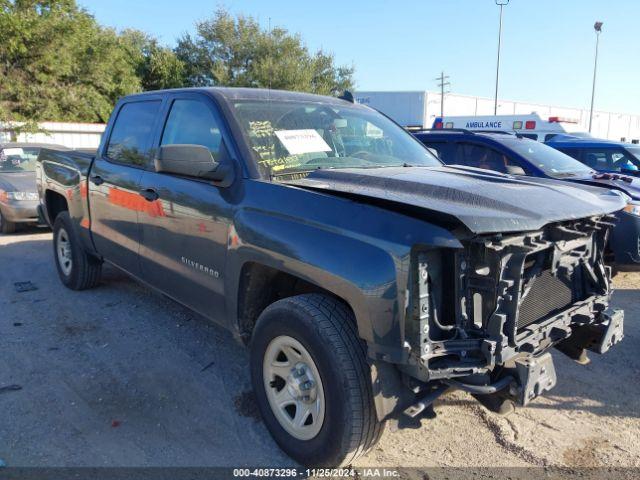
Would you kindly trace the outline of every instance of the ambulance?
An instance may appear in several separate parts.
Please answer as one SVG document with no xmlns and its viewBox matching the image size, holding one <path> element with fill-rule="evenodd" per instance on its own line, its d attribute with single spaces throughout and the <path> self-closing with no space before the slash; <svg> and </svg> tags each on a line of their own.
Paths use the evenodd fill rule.
<svg viewBox="0 0 640 480">
<path fill-rule="evenodd" d="M 495 132 L 512 133 L 541 142 L 545 142 L 556 136 L 569 134 L 573 136 L 586 137 L 591 136 L 586 132 L 581 132 L 578 121 L 566 118 L 555 116 L 550 117 L 546 120 L 542 119 L 538 114 L 515 115 L 477 116 L 454 116 L 436 117 L 432 129 L 459 129 L 482 132 Z"/>
</svg>

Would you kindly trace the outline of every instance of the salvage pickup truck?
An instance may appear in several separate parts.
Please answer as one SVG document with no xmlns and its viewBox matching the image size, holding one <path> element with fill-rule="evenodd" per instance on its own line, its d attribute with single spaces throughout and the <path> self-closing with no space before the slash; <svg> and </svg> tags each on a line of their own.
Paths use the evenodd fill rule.
<svg viewBox="0 0 640 480">
<path fill-rule="evenodd" d="M 553 346 L 580 362 L 587 362 L 586 349 L 602 354 L 623 338 L 623 312 L 610 309 L 610 269 L 603 264 L 603 254 L 614 213 L 626 205 L 623 195 L 604 189 L 586 189 L 543 179 L 522 178 L 465 167 L 447 167 L 403 129 L 379 113 L 343 99 L 288 92 L 253 89 L 201 88 L 159 91 L 125 97 L 116 106 L 95 156 L 82 152 L 42 150 L 36 169 L 41 214 L 53 227 L 53 253 L 59 277 L 68 288 L 79 290 L 98 286 L 103 260 L 228 329 L 250 348 L 250 367 L 257 404 L 267 427 L 278 444 L 294 459 L 306 465 L 346 465 L 377 443 L 387 419 L 404 414 L 416 416 L 449 388 L 467 390 L 490 409 L 504 412 L 516 404 L 525 405 L 557 383 L 550 350 Z"/>
</svg>

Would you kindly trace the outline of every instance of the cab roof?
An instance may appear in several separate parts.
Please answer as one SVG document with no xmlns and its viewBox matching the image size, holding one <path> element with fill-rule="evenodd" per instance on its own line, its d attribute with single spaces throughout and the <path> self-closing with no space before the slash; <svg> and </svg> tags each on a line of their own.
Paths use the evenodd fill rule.
<svg viewBox="0 0 640 480">
<path fill-rule="evenodd" d="M 339 105 L 343 106 L 347 105 L 358 106 L 358 105 L 336 97 L 313 94 L 309 93 L 297 92 L 273 89 L 255 88 L 213 87 L 193 87 L 191 88 L 183 88 L 152 91 L 145 92 L 124 97 L 125 99 L 143 96 L 158 95 L 162 95 L 174 93 L 202 93 L 226 100 L 226 102 L 240 100 L 259 100 L 292 101 L 331 104 Z"/>
<path fill-rule="evenodd" d="M 557 146 L 581 148 L 606 148 L 625 147 L 632 146 L 632 144 L 613 140 L 579 137 L 568 135 L 558 135 L 560 136 L 554 137 L 545 143 Z"/>
</svg>

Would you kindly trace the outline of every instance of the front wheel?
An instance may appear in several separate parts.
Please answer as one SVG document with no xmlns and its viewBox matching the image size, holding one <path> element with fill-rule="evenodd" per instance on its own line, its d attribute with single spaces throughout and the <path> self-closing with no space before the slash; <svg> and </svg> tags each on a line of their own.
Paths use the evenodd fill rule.
<svg viewBox="0 0 640 480">
<path fill-rule="evenodd" d="M 2 212 L 0 209 L 0 233 L 5 234 L 10 234 L 15 232 L 16 228 L 16 224 L 13 222 L 8 221 L 2 214 Z"/>
<path fill-rule="evenodd" d="M 376 444 L 383 430 L 383 424 L 377 420 L 371 389 L 370 369 L 366 359 L 364 343 L 358 337 L 352 312 L 339 300 L 321 294 L 306 294 L 280 300 L 271 305 L 260 315 L 252 336 L 251 347 L 251 367 L 252 381 L 259 408 L 266 425 L 278 445 L 296 461 L 309 466 L 334 466 L 347 465 Z"/>
<path fill-rule="evenodd" d="M 59 277 L 63 284 L 72 290 L 81 290 L 95 287 L 99 282 L 101 271 L 101 262 L 96 258 L 88 254 L 82 246 L 81 241 L 68 213 L 64 211 L 56 217 L 53 227 L 53 239 L 54 257 Z"/>
</svg>

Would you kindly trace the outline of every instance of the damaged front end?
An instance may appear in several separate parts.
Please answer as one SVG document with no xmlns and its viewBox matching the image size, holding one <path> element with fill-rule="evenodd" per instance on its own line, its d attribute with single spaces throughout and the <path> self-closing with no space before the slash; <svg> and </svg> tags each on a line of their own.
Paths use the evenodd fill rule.
<svg viewBox="0 0 640 480">
<path fill-rule="evenodd" d="M 551 224 L 539 231 L 505 235 L 477 236 L 463 242 L 465 249 L 420 251 L 414 253 L 410 301 L 405 328 L 405 339 L 410 349 L 410 361 L 401 367 L 413 389 L 430 399 L 452 387 L 469 391 L 488 406 L 508 401 L 524 405 L 556 384 L 556 377 L 549 349 L 555 347 L 579 362 L 586 362 L 586 350 L 603 353 L 623 338 L 623 311 L 609 309 L 611 292 L 610 269 L 604 265 L 603 254 L 613 217 L 605 216 Z M 405 412 L 413 416 L 424 408 L 426 402 L 422 399 Z"/>
</svg>

